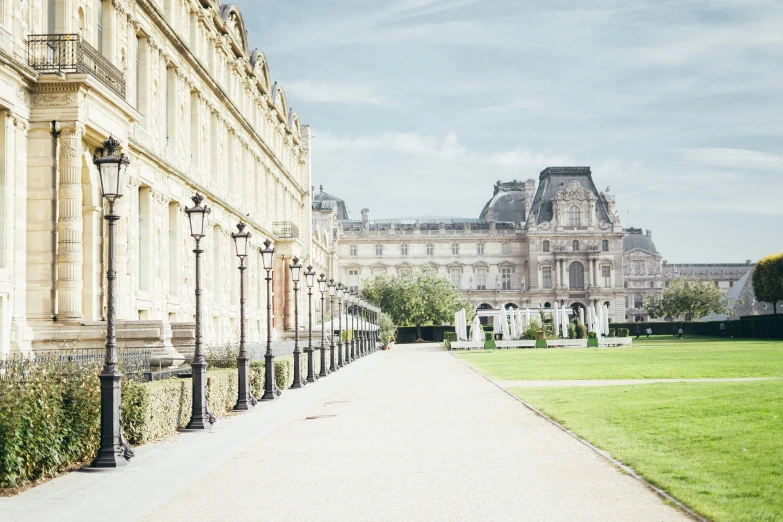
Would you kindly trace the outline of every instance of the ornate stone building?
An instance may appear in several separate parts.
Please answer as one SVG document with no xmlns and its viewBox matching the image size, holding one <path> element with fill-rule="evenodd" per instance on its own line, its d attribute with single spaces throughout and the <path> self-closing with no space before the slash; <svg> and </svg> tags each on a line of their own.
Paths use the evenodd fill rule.
<svg viewBox="0 0 783 522">
<path fill-rule="evenodd" d="M 192 344 L 194 309 L 194 247 L 184 210 L 195 192 L 203 193 L 210 208 L 209 233 L 203 241 L 204 333 L 209 344 L 236 339 L 239 303 L 238 263 L 230 236 L 239 220 L 247 222 L 255 248 L 269 237 L 277 248 L 273 327 L 280 331 L 293 327 L 292 287 L 287 266 L 292 256 L 312 257 L 311 230 L 309 131 L 288 104 L 283 86 L 271 81 L 264 53 L 249 49 L 243 19 L 237 7 L 208 0 L 0 0 L 0 151 L 0 321 L 0 353 L 70 346 L 102 346 L 105 333 L 105 209 L 92 156 L 110 134 L 120 141 L 130 160 L 128 183 L 116 209 L 121 216 L 117 232 L 117 310 L 120 346 L 148 345 L 172 352 L 176 346 Z M 246 285 L 249 339 L 259 340 L 265 331 L 266 289 L 257 248 L 249 259 Z M 316 242 L 322 264 L 335 263 L 326 259 L 322 240 Z"/>
<path fill-rule="evenodd" d="M 338 220 L 339 276 L 352 287 L 359 288 L 363 280 L 382 273 L 402 274 L 413 269 L 427 270 L 448 277 L 476 308 L 523 307 L 552 307 L 556 302 L 576 308 L 593 303 L 609 303 L 612 319 L 625 317 L 625 296 L 622 266 L 624 233 L 615 209 L 615 198 L 609 191 L 599 192 L 596 188 L 589 167 L 550 167 L 541 172 L 538 183 L 533 179 L 495 184 L 493 195 L 477 218 L 425 218 L 369 220 L 369 209 L 362 210 L 362 220 L 352 220 L 347 213 Z M 322 192 L 319 201 L 330 201 L 333 208 L 346 208 L 343 201 Z"/>
</svg>

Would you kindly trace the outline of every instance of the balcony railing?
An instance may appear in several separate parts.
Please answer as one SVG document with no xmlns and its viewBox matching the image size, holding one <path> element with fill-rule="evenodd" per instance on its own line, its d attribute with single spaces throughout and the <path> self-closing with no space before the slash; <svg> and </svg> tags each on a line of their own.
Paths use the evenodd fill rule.
<svg viewBox="0 0 783 522">
<path fill-rule="evenodd" d="M 295 239 L 299 238 L 299 230 L 298 226 L 294 223 L 289 221 L 279 221 L 277 222 L 273 222 L 273 233 L 277 238 L 282 239 Z"/>
<path fill-rule="evenodd" d="M 27 43 L 28 47 L 28 65 L 38 71 L 45 73 L 78 73 L 89 74 L 93 76 L 121 97 L 125 99 L 126 91 L 126 83 L 125 74 L 112 64 L 97 50 L 77 34 L 42 34 L 38 35 L 29 35 Z"/>
</svg>

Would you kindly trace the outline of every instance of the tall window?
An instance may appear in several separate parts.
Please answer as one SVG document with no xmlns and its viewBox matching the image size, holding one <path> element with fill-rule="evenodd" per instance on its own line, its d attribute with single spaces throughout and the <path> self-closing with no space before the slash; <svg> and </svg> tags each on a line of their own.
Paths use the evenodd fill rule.
<svg viewBox="0 0 783 522">
<path fill-rule="evenodd" d="M 404 243 L 401 246 L 401 255 L 403 256 L 407 256 L 408 254 L 408 244 Z"/>
<path fill-rule="evenodd" d="M 426 251 L 427 255 L 431 256 L 434 255 L 434 244 L 430 243 L 429 242 L 426 246 Z"/>
<path fill-rule="evenodd" d="M 459 255 L 459 244 L 457 243 L 453 243 L 452 246 L 452 255 Z"/>
<path fill-rule="evenodd" d="M 507 243 L 503 243 L 502 246 L 502 255 L 509 255 L 510 253 L 510 245 Z"/>
<path fill-rule="evenodd" d="M 552 289 L 552 269 L 549 267 L 543 267 L 542 270 L 542 285 L 544 289 Z"/>
<path fill-rule="evenodd" d="M 480 268 L 476 270 L 476 288 L 479 290 L 486 290 L 486 280 L 487 272 L 485 268 Z"/>
<path fill-rule="evenodd" d="M 169 281 L 169 295 L 176 296 L 179 290 L 179 276 L 181 268 L 179 261 L 179 223 L 178 202 L 170 202 L 168 209 L 168 220 L 169 224 L 168 239 L 168 245 L 169 253 L 168 257 Z"/>
<path fill-rule="evenodd" d="M 637 275 L 642 275 L 643 273 L 643 263 L 641 262 L 635 262 L 634 265 L 634 274 Z"/>
<path fill-rule="evenodd" d="M 568 220 L 569 226 L 576 227 L 580 226 L 581 222 L 580 221 L 580 209 L 576 206 L 572 206 L 569 210 L 569 215 Z"/>
<path fill-rule="evenodd" d="M 221 286 L 221 274 L 223 271 L 221 266 L 221 235 L 219 226 L 213 226 L 212 241 L 210 247 L 212 249 L 213 257 L 213 290 L 214 302 L 217 306 L 220 300 L 221 290 L 224 290 Z"/>
<path fill-rule="evenodd" d="M 580 249 L 580 245 L 578 240 L 573 240 L 572 243 L 572 248 L 574 252 L 578 252 Z"/>
<path fill-rule="evenodd" d="M 602 251 L 607 252 L 609 251 L 609 241 L 607 240 L 602 240 Z"/>
<path fill-rule="evenodd" d="M 543 241 L 543 252 L 550 252 L 550 243 L 548 240 L 544 240 L 546 241 Z"/>
<path fill-rule="evenodd" d="M 601 268 L 602 272 L 602 276 L 603 282 L 602 286 L 605 288 L 609 288 L 612 286 L 611 283 L 611 267 L 609 266 L 602 266 Z"/>
<path fill-rule="evenodd" d="M 191 91 L 190 100 L 190 132 L 191 144 L 190 142 L 191 152 L 191 166 L 201 169 L 199 159 L 201 139 L 199 131 L 200 130 L 199 103 L 198 92 L 194 90 L 195 91 Z"/>
<path fill-rule="evenodd" d="M 164 100 L 165 114 L 166 146 L 172 150 L 176 143 L 175 129 L 176 109 L 176 76 L 174 67 L 168 67 L 167 72 L 165 90 L 166 99 Z"/>
<path fill-rule="evenodd" d="M 652 280 L 649 284 L 649 286 L 651 289 L 654 288 L 654 283 Z"/>
<path fill-rule="evenodd" d="M 349 280 L 349 290 L 354 292 L 358 292 L 359 280 L 359 270 L 348 270 Z"/>
<path fill-rule="evenodd" d="M 134 98 L 133 100 L 134 106 L 138 111 L 139 108 L 139 104 L 141 85 L 140 57 L 141 49 L 141 38 L 139 35 L 135 35 L 134 50 L 134 71 L 135 75 Z"/>
<path fill-rule="evenodd" d="M 455 288 L 459 289 L 461 286 L 461 270 L 457 268 L 458 269 L 451 269 L 450 272 L 452 284 Z"/>
<path fill-rule="evenodd" d="M 483 255 L 484 253 L 484 243 L 478 243 L 477 248 L 477 254 L 479 255 Z"/>
<path fill-rule="evenodd" d="M 501 267 L 501 274 L 502 290 L 511 290 L 511 267 Z"/>
<path fill-rule="evenodd" d="M 375 249 L 376 256 L 382 256 L 383 254 L 383 246 L 380 244 L 376 244 Z"/>
<path fill-rule="evenodd" d="M 634 295 L 634 308 L 639 309 L 643 308 L 643 298 L 642 294 L 638 293 Z"/>
<path fill-rule="evenodd" d="M 103 52 L 103 0 L 95 0 L 96 33 L 96 44 L 97 50 L 102 54 Z"/>
<path fill-rule="evenodd" d="M 357 245 L 353 244 L 349 246 L 350 256 L 357 256 Z"/>
<path fill-rule="evenodd" d="M 569 267 L 569 287 L 572 289 L 584 289 L 584 266 L 579 262 L 573 262 Z"/>
<path fill-rule="evenodd" d="M 149 187 L 140 187 L 138 193 L 138 218 L 139 222 L 138 245 L 138 288 L 141 290 L 150 290 L 150 275 L 152 263 L 151 250 L 152 225 L 151 202 L 151 191 Z"/>
</svg>

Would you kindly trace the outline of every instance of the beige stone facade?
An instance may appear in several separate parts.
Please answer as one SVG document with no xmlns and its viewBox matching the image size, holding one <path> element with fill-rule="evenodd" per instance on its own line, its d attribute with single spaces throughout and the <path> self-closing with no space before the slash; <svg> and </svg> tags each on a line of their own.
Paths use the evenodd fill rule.
<svg viewBox="0 0 783 522">
<path fill-rule="evenodd" d="M 309 130 L 289 106 L 282 86 L 270 80 L 266 59 L 261 51 L 248 49 L 242 17 L 236 7 L 211 0 L 18 0 L 0 2 L 0 112 L 2 116 L 0 176 L 2 233 L 0 256 L 0 353 L 72 346 L 102 346 L 105 333 L 106 289 L 105 206 L 92 156 L 110 134 L 120 141 L 130 160 L 128 183 L 116 209 L 121 216 L 117 229 L 117 313 L 121 346 L 149 345 L 173 353 L 174 346 L 188 346 L 194 318 L 194 245 L 184 210 L 194 192 L 202 193 L 211 209 L 202 260 L 203 316 L 207 344 L 237 339 L 239 306 L 239 272 L 231 235 L 240 219 L 248 224 L 254 248 L 270 237 L 276 248 L 274 327 L 280 332 L 293 328 L 292 287 L 287 266 L 292 256 L 315 259 L 327 269 L 330 263 L 321 240 L 311 252 L 311 230 Z M 246 288 L 249 340 L 261 340 L 266 328 L 266 288 L 257 247 L 247 259 Z"/>
<path fill-rule="evenodd" d="M 542 172 L 538 181 L 497 183 L 492 197 L 478 218 L 426 218 L 370 220 L 368 209 L 362 210 L 362 220 L 341 219 L 339 232 L 339 277 L 351 287 L 360 287 L 363 280 L 385 273 L 398 275 L 413 269 L 428 270 L 449 278 L 475 308 L 521 307 L 548 308 L 557 304 L 576 308 L 609 302 L 611 318 L 621 320 L 625 315 L 625 293 L 622 266 L 624 233 L 615 209 L 615 198 L 609 191 L 597 192 L 589 167 L 549 167 Z M 339 206 L 343 201 L 332 198 Z"/>
</svg>

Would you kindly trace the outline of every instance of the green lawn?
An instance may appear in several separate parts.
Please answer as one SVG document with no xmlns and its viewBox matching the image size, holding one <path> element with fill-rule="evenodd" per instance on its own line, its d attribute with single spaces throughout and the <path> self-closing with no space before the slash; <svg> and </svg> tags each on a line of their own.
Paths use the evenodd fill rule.
<svg viewBox="0 0 783 522">
<path fill-rule="evenodd" d="M 547 349 L 499 350 L 475 352 L 454 352 L 457 356 L 491 378 L 499 380 L 555 380 L 602 379 L 689 378 L 748 377 L 783 377 L 783 341 L 724 339 L 704 337 L 692 337 L 681 340 L 666 336 L 653 336 L 649 340 L 641 338 L 630 348 Z"/>
<path fill-rule="evenodd" d="M 609 453 L 702 514 L 716 521 L 783 521 L 783 380 L 736 383 L 676 383 L 590 388 L 516 388 L 512 391 L 581 436 Z M 754 368 L 746 359 L 737 354 L 714 368 Z M 699 352 L 703 358 L 712 358 L 722 352 L 713 349 Z M 759 348 L 745 348 L 765 359 L 770 355 Z M 616 355 L 602 359 L 617 362 Z M 576 363 L 571 359 L 564 359 L 569 366 Z"/>
</svg>

